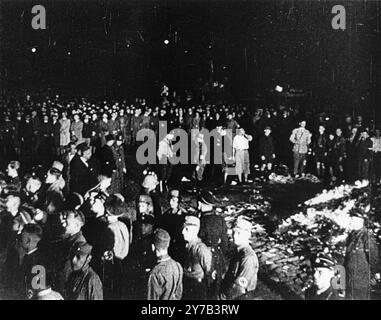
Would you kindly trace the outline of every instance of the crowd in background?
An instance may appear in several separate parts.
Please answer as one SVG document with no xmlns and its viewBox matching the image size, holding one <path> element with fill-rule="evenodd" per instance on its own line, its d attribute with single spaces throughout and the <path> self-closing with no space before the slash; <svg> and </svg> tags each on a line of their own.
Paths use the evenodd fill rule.
<svg viewBox="0 0 381 320">
<path fill-rule="evenodd" d="M 207 177 L 226 183 L 229 175 L 238 175 L 238 183 L 249 183 L 254 173 L 253 164 L 260 164 L 260 175 L 271 172 L 274 164 L 285 164 L 293 169 L 292 173 L 297 176 L 312 172 L 331 181 L 370 179 L 380 180 L 381 142 L 380 131 L 361 117 L 336 117 L 326 114 L 313 114 L 289 107 L 268 108 L 252 110 L 243 105 L 212 104 L 194 105 L 189 101 L 183 105 L 165 101 L 160 107 L 151 106 L 142 98 L 131 104 L 124 101 L 97 101 L 90 99 L 64 99 L 57 96 L 53 98 L 13 100 L 7 101 L 2 107 L 3 114 L 0 129 L 0 157 L 2 167 L 6 169 L 0 180 L 1 204 L 3 210 L 0 214 L 1 284 L 4 292 L 12 298 L 55 299 L 182 299 L 252 299 L 257 283 L 258 259 L 250 245 L 251 223 L 244 219 L 238 219 L 233 230 L 233 245 L 229 242 L 225 221 L 214 211 L 216 202 L 212 193 L 199 189 L 208 186 Z M 181 205 L 181 191 L 172 188 L 182 177 L 184 166 L 166 163 L 148 168 L 133 211 L 127 204 L 131 199 L 126 199 L 125 188 L 129 173 L 125 157 L 134 156 L 140 142 L 135 139 L 140 129 L 159 130 L 160 121 L 166 121 L 168 131 L 179 127 L 195 135 L 189 138 L 198 146 L 195 163 L 188 166 L 197 192 L 198 214 L 189 214 Z M 206 146 L 201 128 L 220 130 L 221 140 L 226 139 L 222 130 L 231 129 L 233 134 L 231 159 L 222 164 L 205 163 Z M 159 160 L 173 156 L 174 135 L 169 133 L 157 143 L 157 156 Z M 34 286 L 35 266 L 42 266 L 46 276 L 42 285 Z M 169 210 L 162 213 L 161 195 L 165 190 L 169 191 Z"/>
<path fill-rule="evenodd" d="M 365 121 L 361 115 L 353 116 L 322 113 L 316 114 L 300 108 L 280 106 L 254 109 L 241 104 L 214 104 L 210 103 L 196 104 L 191 100 L 181 103 L 165 101 L 161 106 L 152 106 L 144 99 L 137 99 L 132 104 L 125 101 L 90 99 L 68 99 L 57 96 L 31 99 L 29 96 L 23 99 L 4 101 L 1 109 L 3 117 L 0 126 L 0 165 L 4 168 L 10 160 L 19 160 L 30 168 L 34 165 L 48 166 L 54 160 L 62 160 L 76 146 L 84 142 L 90 145 L 93 153 L 99 150 L 105 143 L 106 135 L 111 134 L 122 141 L 122 146 L 133 155 L 139 143 L 135 138 L 140 129 L 151 129 L 157 134 L 164 120 L 168 132 L 177 128 L 196 133 L 204 128 L 210 131 L 214 129 L 231 129 L 234 137 L 242 129 L 251 137 L 248 151 L 251 168 L 255 164 L 267 169 L 272 168 L 274 163 L 293 167 L 292 150 L 294 142 L 289 140 L 294 129 L 303 121 L 311 136 L 304 153 L 305 165 L 291 172 L 296 176 L 308 172 L 332 180 L 342 180 L 351 181 L 371 177 L 377 181 L 381 179 L 380 156 L 380 132 L 371 119 Z M 210 146 L 211 160 L 206 168 L 208 176 L 212 175 L 213 180 L 222 182 L 224 166 L 213 165 L 213 148 Z M 193 133 L 191 139 L 197 145 L 202 143 L 203 137 Z M 178 165 L 177 172 L 184 172 L 184 166 Z M 175 171 L 171 176 L 175 180 L 179 178 Z"/>
</svg>

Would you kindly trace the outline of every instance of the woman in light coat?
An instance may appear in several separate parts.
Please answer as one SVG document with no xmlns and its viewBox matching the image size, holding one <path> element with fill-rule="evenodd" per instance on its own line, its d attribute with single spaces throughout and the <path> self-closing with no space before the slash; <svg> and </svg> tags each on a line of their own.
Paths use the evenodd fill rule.
<svg viewBox="0 0 381 320">
<path fill-rule="evenodd" d="M 70 142 L 70 128 L 71 124 L 70 119 L 67 118 L 67 112 L 63 110 L 61 119 L 59 120 L 60 126 L 60 150 L 61 154 L 63 154 L 65 150 L 65 149 Z"/>
</svg>

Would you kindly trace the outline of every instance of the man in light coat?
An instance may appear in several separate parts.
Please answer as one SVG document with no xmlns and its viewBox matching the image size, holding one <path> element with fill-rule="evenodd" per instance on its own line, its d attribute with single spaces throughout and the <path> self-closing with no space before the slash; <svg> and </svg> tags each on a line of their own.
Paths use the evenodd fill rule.
<svg viewBox="0 0 381 320">
<path fill-rule="evenodd" d="M 307 121 L 303 120 L 299 123 L 300 127 L 299 128 L 295 128 L 292 133 L 290 137 L 290 141 L 294 144 L 293 150 L 294 160 L 294 174 L 297 178 L 300 175 L 304 175 L 304 172 L 306 164 L 306 155 L 308 151 L 308 147 L 310 144 L 312 135 L 309 130 L 306 129 L 306 122 Z"/>
</svg>

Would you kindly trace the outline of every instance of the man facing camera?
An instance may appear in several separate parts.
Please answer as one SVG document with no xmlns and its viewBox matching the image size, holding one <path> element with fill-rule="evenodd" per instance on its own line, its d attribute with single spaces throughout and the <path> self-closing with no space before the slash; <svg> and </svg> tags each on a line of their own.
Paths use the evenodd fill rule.
<svg viewBox="0 0 381 320">
<path fill-rule="evenodd" d="M 228 271 L 224 279 L 222 286 L 223 289 L 219 299 L 226 300 L 252 300 L 254 296 L 254 292 L 257 285 L 257 276 L 259 265 L 257 256 L 250 245 L 251 232 L 252 226 L 251 222 L 240 216 L 237 220 L 233 229 L 233 241 L 237 248 L 236 252 L 231 260 Z"/>
<path fill-rule="evenodd" d="M 314 272 L 313 276 L 314 278 L 314 285 L 308 289 L 305 294 L 305 300 L 342 300 L 339 295 L 338 291 L 332 287 L 332 281 L 335 276 L 334 270 L 335 264 L 329 257 L 319 254 L 313 262 L 313 266 Z"/>
<path fill-rule="evenodd" d="M 92 246 L 86 243 L 81 243 L 71 252 L 71 263 L 73 272 L 71 273 L 66 286 L 66 300 L 103 300 L 103 288 L 102 283 L 99 277 L 89 265 L 92 258 L 91 252 L 92 250 Z"/>
</svg>

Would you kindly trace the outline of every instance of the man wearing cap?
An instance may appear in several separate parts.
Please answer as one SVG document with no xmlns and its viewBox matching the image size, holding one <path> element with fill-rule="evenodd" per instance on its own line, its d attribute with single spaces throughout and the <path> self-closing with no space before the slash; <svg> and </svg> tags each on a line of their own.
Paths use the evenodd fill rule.
<svg viewBox="0 0 381 320">
<path fill-rule="evenodd" d="M 148 215 L 155 219 L 154 210 L 154 205 L 152 199 L 149 195 L 144 194 L 140 194 L 139 196 L 138 194 L 137 207 L 137 221 L 141 220 L 144 216 Z"/>
<path fill-rule="evenodd" d="M 313 278 L 314 282 L 313 286 L 306 290 L 305 295 L 305 300 L 343 300 L 340 296 L 338 291 L 332 287 L 332 281 L 335 277 L 334 268 L 336 264 L 331 258 L 323 254 L 319 254 L 314 260 L 312 265 L 314 273 L 313 275 L 314 279 Z"/>
<path fill-rule="evenodd" d="M 262 135 L 259 141 L 259 151 L 262 164 L 261 169 L 263 173 L 266 169 L 268 172 L 272 170 L 273 160 L 274 162 L 275 156 L 275 152 L 274 143 L 273 139 L 271 135 L 271 127 L 267 126 L 264 130 L 264 135 Z"/>
<path fill-rule="evenodd" d="M 73 211 L 64 211 L 60 213 L 59 218 L 60 227 L 64 230 L 62 234 L 56 235 L 59 231 L 49 233 L 49 229 L 44 236 L 44 242 L 43 247 L 47 250 L 50 268 L 52 275 L 52 280 L 53 288 L 58 292 L 63 293 L 65 285 L 71 272 L 71 260 L 70 253 L 76 245 L 87 242 L 81 231 L 82 228 L 85 223 L 85 219 L 82 213 L 79 211 L 71 210 Z"/>
<path fill-rule="evenodd" d="M 121 193 L 124 191 L 125 185 L 125 175 L 127 172 L 125 160 L 125 154 L 123 144 L 123 136 L 118 134 L 117 138 L 116 143 L 113 144 L 111 148 L 112 148 L 114 158 L 116 165 L 116 169 L 113 174 L 112 180 L 112 184 L 110 187 L 110 193 Z"/>
<path fill-rule="evenodd" d="M 183 226 L 184 224 L 186 211 L 181 206 L 181 198 L 180 191 L 176 189 L 172 189 L 169 194 L 169 203 L 170 207 L 159 219 L 158 226 L 168 232 L 171 238 L 169 249 L 170 255 L 177 261 L 182 262 L 183 260 L 182 254 L 184 253 L 185 245 L 182 233 Z"/>
<path fill-rule="evenodd" d="M 106 144 L 101 148 L 98 157 L 99 155 L 100 167 L 100 173 L 109 177 L 112 177 L 114 172 L 116 171 L 116 164 L 113 153 L 112 148 L 112 147 L 115 142 L 115 137 L 113 134 L 109 134 L 105 136 L 106 142 Z"/>
<path fill-rule="evenodd" d="M 105 137 L 109 134 L 111 134 L 111 132 L 109 132 L 108 118 L 108 114 L 107 113 L 103 113 L 105 114 L 102 114 L 102 118 L 99 122 L 98 125 L 100 134 L 101 142 L 101 147 L 103 147 L 106 142 Z"/>
<path fill-rule="evenodd" d="M 65 296 L 66 300 L 103 300 L 103 288 L 102 283 L 97 273 L 91 268 L 89 264 L 92 258 L 91 251 L 92 253 L 92 246 L 86 243 L 81 243 L 74 247 L 70 255 L 71 259 L 72 272 L 66 285 Z"/>
<path fill-rule="evenodd" d="M 182 296 L 183 286 L 183 270 L 180 264 L 171 258 L 168 254 L 168 249 L 171 238 L 168 232 L 160 228 L 155 230 L 154 235 L 153 245 L 157 260 L 157 264 L 150 273 L 148 281 L 148 291 L 147 300 L 180 300 Z"/>
<path fill-rule="evenodd" d="M 94 137 L 96 134 L 96 128 L 94 123 L 89 121 L 90 119 L 90 118 L 89 114 L 85 114 L 84 117 L 82 133 L 83 139 L 86 144 L 90 146 L 92 137 Z"/>
<path fill-rule="evenodd" d="M 152 199 L 153 207 L 153 213 L 155 217 L 155 218 L 159 218 L 162 214 L 161 204 L 160 201 L 160 197 L 157 191 L 156 190 L 157 186 L 159 183 L 156 174 L 149 174 L 144 177 L 144 179 L 142 183 L 142 188 L 139 193 L 137 197 L 137 200 L 136 204 L 138 207 L 139 196 L 142 195 L 147 195 Z"/>
<path fill-rule="evenodd" d="M 134 115 L 132 116 L 130 121 L 131 139 L 132 140 L 131 142 L 133 146 L 136 146 L 137 141 L 136 140 L 136 136 L 138 132 L 142 127 L 142 121 L 141 108 L 136 108 L 135 111 Z"/>
<path fill-rule="evenodd" d="M 40 142 L 38 150 L 38 154 L 42 165 L 45 166 L 48 164 L 52 157 L 52 153 L 53 149 L 52 147 L 53 143 L 52 144 L 53 128 L 52 124 L 49 120 L 49 117 L 45 114 L 41 123 L 40 130 Z"/>
<path fill-rule="evenodd" d="M 252 226 L 251 222 L 243 218 L 239 217 L 236 222 L 233 232 L 233 240 L 237 248 L 236 252 L 230 262 L 229 268 L 223 282 L 222 289 L 220 296 L 222 300 L 226 299 L 231 300 L 249 300 L 253 299 L 254 293 L 257 283 L 257 275 L 259 266 L 258 259 L 254 251 L 250 245 L 251 232 Z"/>
<path fill-rule="evenodd" d="M 152 245 L 155 220 L 152 214 L 149 213 L 151 209 L 143 209 L 144 204 L 141 200 L 140 204 L 142 211 L 147 213 L 141 215 L 136 222 L 134 226 L 135 231 L 129 255 L 127 257 L 128 262 L 127 264 L 128 268 L 126 277 L 129 281 L 127 287 L 129 299 L 147 299 L 147 284 L 149 273 L 155 265 L 156 257 L 153 251 Z"/>
<path fill-rule="evenodd" d="M 212 281 L 212 252 L 201 240 L 198 236 L 200 228 L 200 219 L 194 216 L 186 216 L 182 234 L 186 242 L 187 242 L 185 251 L 185 260 L 183 264 L 184 274 L 184 279 L 183 283 L 184 287 L 183 298 L 185 300 L 206 300 L 207 296 L 207 287 Z"/>
<path fill-rule="evenodd" d="M 92 156 L 91 149 L 89 145 L 85 143 L 82 143 L 77 146 L 77 154 L 73 158 L 70 163 L 70 191 L 75 192 L 83 196 L 84 196 L 86 192 L 96 185 L 96 173 L 94 168 L 89 162 Z"/>
<path fill-rule="evenodd" d="M 221 216 L 217 215 L 214 209 L 217 200 L 211 191 L 202 190 L 198 197 L 198 208 L 201 214 L 199 236 L 204 243 L 211 249 L 213 258 L 212 260 L 213 264 L 212 271 L 213 271 L 214 281 L 208 289 L 208 294 L 210 298 L 215 297 L 220 290 L 221 281 L 226 271 L 225 262 L 225 254 L 227 253 L 228 245 L 228 239 L 226 222 Z"/>
<path fill-rule="evenodd" d="M 371 287 L 377 285 L 376 277 L 379 277 L 380 271 L 380 263 L 378 247 L 374 236 L 371 230 L 367 228 L 369 210 L 368 209 L 352 211 L 352 215 L 349 227 L 350 233 L 347 239 L 346 250 L 344 265 L 346 273 L 346 300 L 369 300 Z"/>
</svg>

